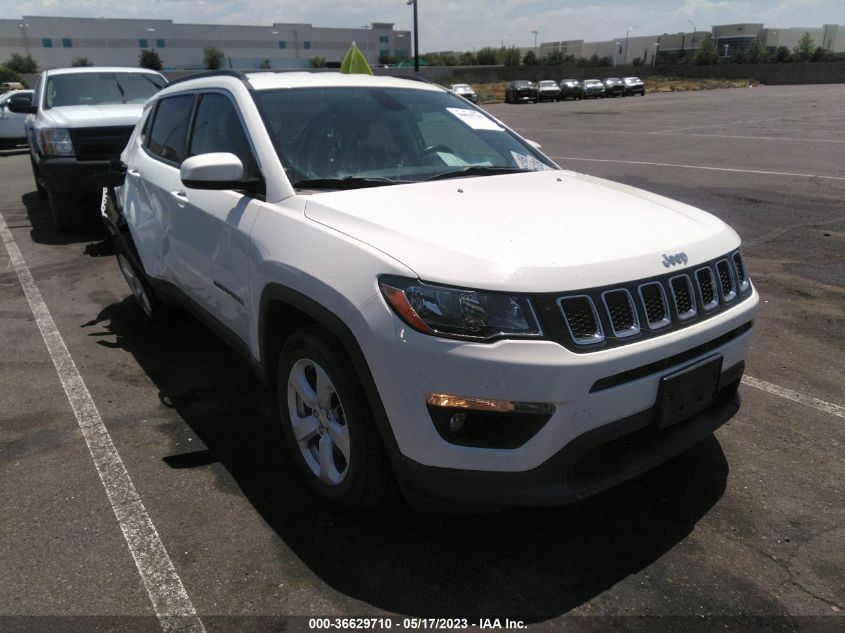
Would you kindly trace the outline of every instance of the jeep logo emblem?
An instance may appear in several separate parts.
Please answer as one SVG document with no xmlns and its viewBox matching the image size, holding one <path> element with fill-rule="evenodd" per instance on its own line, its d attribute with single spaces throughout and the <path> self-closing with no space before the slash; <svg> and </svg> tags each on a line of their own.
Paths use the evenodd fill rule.
<svg viewBox="0 0 845 633">
<path fill-rule="evenodd" d="M 678 264 L 683 264 L 685 265 L 688 261 L 687 253 L 682 252 L 672 255 L 662 254 L 664 267 L 668 268 L 674 266 Z"/>
</svg>

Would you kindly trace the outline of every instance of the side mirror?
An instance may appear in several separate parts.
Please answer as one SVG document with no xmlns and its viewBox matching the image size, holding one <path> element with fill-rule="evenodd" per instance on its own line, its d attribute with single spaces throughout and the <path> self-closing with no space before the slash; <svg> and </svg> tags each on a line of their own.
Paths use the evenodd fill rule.
<svg viewBox="0 0 845 633">
<path fill-rule="evenodd" d="M 538 150 L 542 149 L 542 145 L 537 142 L 529 139 L 525 139 L 528 144 L 534 148 Z"/>
<path fill-rule="evenodd" d="M 23 96 L 12 96 L 7 102 L 8 110 L 14 113 L 23 114 L 35 114 L 37 111 L 37 106 L 33 105 L 31 101 L 31 97 Z"/>
<path fill-rule="evenodd" d="M 244 179 L 244 169 L 241 160 L 232 153 L 220 153 L 203 154 L 184 159 L 180 169 L 180 177 L 184 185 L 189 188 L 211 190 L 244 189 L 250 185 Z"/>
</svg>

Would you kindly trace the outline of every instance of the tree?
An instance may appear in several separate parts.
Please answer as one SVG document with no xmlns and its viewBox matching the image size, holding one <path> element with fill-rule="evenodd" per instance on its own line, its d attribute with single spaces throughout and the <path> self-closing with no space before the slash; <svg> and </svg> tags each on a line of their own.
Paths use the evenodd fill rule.
<svg viewBox="0 0 845 633">
<path fill-rule="evenodd" d="M 4 64 L 0 64 L 0 82 L 21 82 L 21 78 L 19 74 L 10 69 Z"/>
<path fill-rule="evenodd" d="M 635 57 L 632 61 L 632 65 L 635 66 L 643 66 L 643 59 L 640 57 Z"/>
<path fill-rule="evenodd" d="M 33 74 L 39 72 L 38 65 L 32 57 L 31 55 L 23 55 L 14 51 L 3 65 L 11 71 L 20 74 Z"/>
<path fill-rule="evenodd" d="M 486 47 L 479 49 L 476 56 L 479 65 L 497 65 L 497 53 L 495 49 L 491 47 Z"/>
<path fill-rule="evenodd" d="M 784 63 L 792 61 L 792 55 L 790 50 L 787 46 L 784 45 L 777 47 L 774 58 L 776 62 L 780 63 Z"/>
<path fill-rule="evenodd" d="M 521 51 L 516 46 L 512 46 L 508 48 L 503 47 L 498 50 L 496 57 L 499 64 L 507 66 L 519 66 L 521 59 Z"/>
<path fill-rule="evenodd" d="M 544 55 L 542 59 L 542 65 L 560 65 L 564 62 L 564 58 L 563 53 L 559 50 L 551 50 Z"/>
<path fill-rule="evenodd" d="M 310 66 L 313 68 L 325 68 L 327 61 L 325 57 L 319 56 L 314 56 L 310 61 Z"/>
<path fill-rule="evenodd" d="M 141 50 L 139 57 L 139 65 L 140 67 L 158 71 L 162 69 L 163 64 L 158 54 L 155 50 Z"/>
<path fill-rule="evenodd" d="M 590 56 L 589 61 L 589 65 L 594 67 L 599 65 L 599 58 L 597 54 L 594 54 Z"/>
<path fill-rule="evenodd" d="M 215 47 L 206 47 L 203 52 L 204 67 L 209 70 L 215 70 L 221 68 L 224 59 L 224 55 L 223 51 Z"/>
<path fill-rule="evenodd" d="M 767 48 L 761 40 L 757 37 L 752 43 L 748 50 L 748 63 L 765 63 L 769 61 L 769 53 Z"/>
<path fill-rule="evenodd" d="M 717 63 L 718 57 L 718 52 L 711 36 L 708 33 L 703 39 L 699 48 L 695 53 L 693 59 L 694 63 L 698 65 L 709 65 Z"/>
<path fill-rule="evenodd" d="M 836 61 L 836 55 L 832 52 L 819 46 L 813 52 L 811 59 L 811 61 L 815 62 L 828 61 Z"/>
<path fill-rule="evenodd" d="M 459 64 L 463 66 L 476 65 L 477 61 L 474 55 L 470 52 L 465 52 L 460 55 L 458 60 Z"/>
<path fill-rule="evenodd" d="M 809 61 L 816 47 L 815 42 L 808 32 L 805 32 L 793 50 L 793 56 L 796 61 Z"/>
<path fill-rule="evenodd" d="M 538 65 L 539 61 L 536 55 L 533 50 L 529 50 L 525 55 L 522 61 L 523 65 Z"/>
<path fill-rule="evenodd" d="M 599 59 L 598 64 L 599 66 L 608 67 L 609 67 L 613 65 L 613 61 L 611 57 L 609 56 L 604 56 Z"/>
<path fill-rule="evenodd" d="M 76 57 L 71 63 L 71 67 L 90 67 L 94 65 L 90 59 L 86 57 Z"/>
<path fill-rule="evenodd" d="M 265 58 L 263 59 L 262 59 L 259 65 L 259 69 L 271 69 L 271 63 L 269 58 Z"/>
</svg>

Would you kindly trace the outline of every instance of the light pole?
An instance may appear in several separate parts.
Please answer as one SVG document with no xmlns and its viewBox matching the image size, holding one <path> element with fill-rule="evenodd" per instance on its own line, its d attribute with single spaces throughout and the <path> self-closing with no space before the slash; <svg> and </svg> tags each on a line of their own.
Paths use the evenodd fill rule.
<svg viewBox="0 0 845 633">
<path fill-rule="evenodd" d="M 631 26 L 626 30 L 625 51 L 623 62 L 624 64 L 628 64 L 628 44 L 630 31 L 634 29 L 638 28 L 638 26 Z"/>
<path fill-rule="evenodd" d="M 22 23 L 17 26 L 21 29 L 22 38 L 25 51 L 28 57 L 31 53 L 27 29 L 30 25 L 27 23 Z"/>
<path fill-rule="evenodd" d="M 413 15 L 414 49 L 414 71 L 415 73 L 419 72 L 419 59 L 418 36 L 418 17 L 417 0 L 407 0 L 406 4 L 413 5 Z"/>
<path fill-rule="evenodd" d="M 618 59 L 618 53 L 621 46 L 620 42 L 616 41 L 614 45 L 614 67 L 618 66 L 617 65 Z"/>
<path fill-rule="evenodd" d="M 653 64 L 655 67 L 657 63 L 657 61 L 659 51 L 660 43 L 659 41 L 654 44 L 655 48 Z"/>
<path fill-rule="evenodd" d="M 534 36 L 534 52 L 536 56 L 537 50 L 537 45 L 538 31 L 533 29 L 532 33 Z"/>
<path fill-rule="evenodd" d="M 693 28 L 692 37 L 691 50 L 694 55 L 695 52 L 695 44 L 696 28 L 695 24 L 691 20 L 687 20 L 687 22 L 691 24 Z"/>
<path fill-rule="evenodd" d="M 728 56 L 729 44 L 725 44 L 724 47 L 724 55 L 727 60 Z"/>
<path fill-rule="evenodd" d="M 367 35 L 366 46 L 368 62 L 373 63 L 372 57 L 371 42 L 371 25 L 361 25 L 360 29 L 361 28 L 367 30 Z"/>
</svg>

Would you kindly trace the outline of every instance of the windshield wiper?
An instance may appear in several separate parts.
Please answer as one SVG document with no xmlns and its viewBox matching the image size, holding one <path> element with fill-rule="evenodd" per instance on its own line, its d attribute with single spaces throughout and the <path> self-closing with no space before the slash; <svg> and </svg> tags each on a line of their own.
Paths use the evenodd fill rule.
<svg viewBox="0 0 845 633">
<path fill-rule="evenodd" d="M 533 170 L 524 169 L 515 167 L 474 166 L 469 166 L 462 169 L 445 172 L 426 178 L 422 181 L 430 181 L 469 176 L 478 176 L 495 175 L 499 174 L 528 172 Z"/>
<path fill-rule="evenodd" d="M 377 186 L 381 186 L 410 183 L 412 181 L 404 180 L 392 179 L 384 177 L 357 177 L 349 176 L 342 178 L 302 179 L 292 183 L 293 187 L 299 189 L 333 189 L 342 190 Z"/>
</svg>

